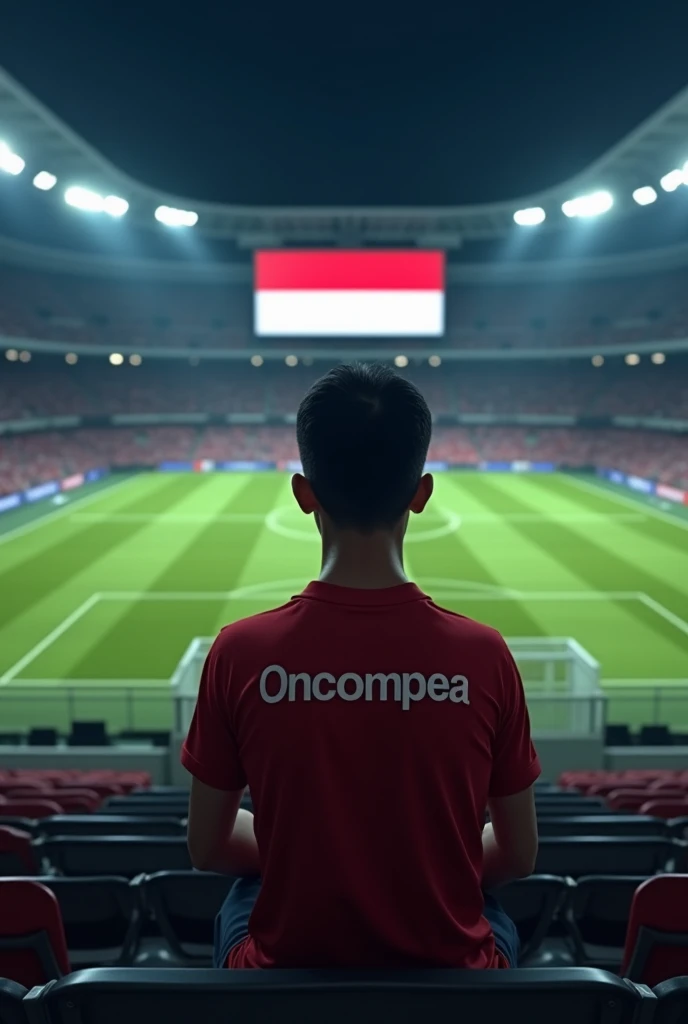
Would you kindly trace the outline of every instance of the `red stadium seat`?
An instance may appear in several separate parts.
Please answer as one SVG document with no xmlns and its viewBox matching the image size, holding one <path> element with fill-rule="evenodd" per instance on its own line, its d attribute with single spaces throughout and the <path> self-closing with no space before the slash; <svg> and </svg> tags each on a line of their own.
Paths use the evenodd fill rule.
<svg viewBox="0 0 688 1024">
<path fill-rule="evenodd" d="M 10 791 L 18 788 L 31 789 L 39 792 L 50 787 L 45 781 L 34 779 L 25 779 L 9 778 L 0 781 L 0 793 L 5 795 Z"/>
<path fill-rule="evenodd" d="M 21 875 L 33 875 L 38 873 L 38 867 L 36 863 L 31 843 L 32 837 L 28 832 L 9 826 L 0 826 L 0 876 Z"/>
<path fill-rule="evenodd" d="M 650 878 L 637 889 L 632 903 L 621 975 L 652 987 L 667 979 L 688 974 L 688 875 L 674 875 L 668 874 Z"/>
<path fill-rule="evenodd" d="M 638 811 L 651 797 L 646 788 L 630 788 L 613 790 L 606 798 L 606 802 L 610 809 L 620 811 Z M 684 795 L 681 790 L 667 790 L 662 792 L 662 802 L 682 800 Z"/>
<path fill-rule="evenodd" d="M 688 798 L 682 800 L 669 801 L 658 795 L 656 799 L 651 799 L 641 807 L 639 813 L 642 815 L 648 815 L 661 818 L 672 819 L 688 817 Z"/>
<path fill-rule="evenodd" d="M 688 785 L 680 776 L 669 779 L 659 779 L 649 783 L 648 790 L 654 792 L 675 789 L 683 789 L 688 796 Z"/>
<path fill-rule="evenodd" d="M 46 799 L 37 799 L 27 800 L 8 800 L 7 804 L 3 805 L 3 815 L 18 817 L 25 817 L 31 819 L 41 818 L 55 815 L 63 813 L 60 805 L 54 801 Z"/>
<path fill-rule="evenodd" d="M 34 881 L 16 878 L 0 879 L 0 975 L 31 988 L 71 972 L 61 915 L 56 897 L 47 887 Z"/>
<path fill-rule="evenodd" d="M 117 783 L 104 781 L 97 781 L 89 777 L 85 777 L 79 780 L 80 787 L 96 793 L 99 797 L 103 799 L 109 796 L 123 795 L 125 791 L 123 787 Z M 75 786 L 74 781 L 69 781 L 60 786 L 56 785 L 53 790 L 58 792 L 62 789 L 68 789 Z"/>
</svg>

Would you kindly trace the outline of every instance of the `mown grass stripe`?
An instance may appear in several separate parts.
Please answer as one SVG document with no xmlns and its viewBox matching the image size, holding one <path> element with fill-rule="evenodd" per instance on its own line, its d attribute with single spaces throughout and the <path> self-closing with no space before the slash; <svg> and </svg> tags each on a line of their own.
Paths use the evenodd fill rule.
<svg viewBox="0 0 688 1024">
<path fill-rule="evenodd" d="M 0 571 L 0 592 L 11 599 L 3 601 L 0 628 L 4 628 L 49 593 L 63 586 L 65 582 L 118 546 L 124 544 L 146 526 L 138 523 L 108 523 L 108 529 L 103 529 L 102 525 L 84 526 L 65 536 L 56 533 L 53 543 L 47 548 L 31 554 L 5 571 Z M 137 498 L 135 487 L 132 492 L 132 499 L 123 506 L 122 512 L 164 512 L 189 493 L 189 479 L 184 477 L 161 478 L 155 492 Z"/>
<path fill-rule="evenodd" d="M 224 601 L 220 599 L 207 602 L 152 602 L 143 609 L 143 602 L 132 602 L 96 645 L 84 654 L 70 670 L 74 678 L 116 677 L 120 674 L 146 675 L 146 667 L 154 677 L 160 677 L 160 655 L 154 648 L 156 644 L 166 643 L 172 655 L 164 667 L 169 668 L 195 635 L 208 634 Z M 220 521 L 211 523 L 196 533 L 192 542 L 149 583 L 148 590 L 171 591 L 201 590 L 206 591 L 224 591 L 234 588 L 264 528 L 264 522 L 242 522 L 232 525 Z M 217 509 L 219 513 L 260 511 L 270 507 L 282 484 L 282 478 L 272 474 L 247 477 L 242 488 Z M 149 648 L 146 652 L 147 635 Z"/>
<path fill-rule="evenodd" d="M 575 531 L 560 523 L 553 523 L 545 521 L 539 523 L 513 522 L 513 527 L 518 533 L 540 547 L 597 590 L 644 591 L 681 617 L 688 616 L 688 597 L 669 584 L 658 580 L 639 564 L 613 554 L 590 538 L 584 539 Z M 494 479 L 475 476 L 467 480 L 464 485 L 496 512 L 530 511 L 534 506 L 515 497 L 513 493 L 505 489 Z M 624 605 L 624 609 L 665 640 L 681 650 L 685 650 L 684 637 L 669 623 L 635 600 Z"/>
</svg>

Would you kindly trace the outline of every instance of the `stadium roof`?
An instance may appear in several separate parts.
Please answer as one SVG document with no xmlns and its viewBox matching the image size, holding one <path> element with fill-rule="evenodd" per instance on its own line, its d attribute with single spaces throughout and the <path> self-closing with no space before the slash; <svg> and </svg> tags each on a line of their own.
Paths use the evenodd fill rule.
<svg viewBox="0 0 688 1024">
<path fill-rule="evenodd" d="M 551 228 L 567 222 L 561 211 L 562 203 L 584 192 L 605 189 L 618 198 L 609 216 L 620 216 L 637 208 L 631 197 L 634 190 L 642 186 L 657 186 L 662 176 L 688 160 L 688 87 L 681 92 L 578 175 L 552 188 L 508 201 L 476 205 L 435 208 L 314 207 L 292 208 L 252 207 L 202 202 L 165 193 L 136 180 L 120 170 L 7 73 L 0 68 L 0 123 L 4 140 L 26 161 L 30 174 L 45 169 L 56 176 L 61 187 L 81 185 L 105 195 L 122 196 L 129 204 L 127 220 L 140 227 L 153 228 L 155 208 L 162 206 L 195 211 L 199 219 L 195 230 L 210 238 L 230 239 L 244 249 L 286 244 L 413 244 L 457 249 L 464 241 L 499 238 L 514 230 L 514 212 L 520 208 L 543 207 L 548 215 L 546 226 Z"/>
</svg>

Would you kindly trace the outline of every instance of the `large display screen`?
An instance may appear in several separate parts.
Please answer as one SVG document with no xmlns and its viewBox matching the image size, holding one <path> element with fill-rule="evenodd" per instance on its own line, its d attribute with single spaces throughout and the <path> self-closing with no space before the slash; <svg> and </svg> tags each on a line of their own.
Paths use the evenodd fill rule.
<svg viewBox="0 0 688 1024">
<path fill-rule="evenodd" d="M 255 253 L 254 284 L 255 334 L 262 337 L 319 336 L 396 336 L 437 337 L 444 333 L 445 285 L 444 253 L 440 251 L 318 250 L 283 251 L 265 250 Z"/>
</svg>

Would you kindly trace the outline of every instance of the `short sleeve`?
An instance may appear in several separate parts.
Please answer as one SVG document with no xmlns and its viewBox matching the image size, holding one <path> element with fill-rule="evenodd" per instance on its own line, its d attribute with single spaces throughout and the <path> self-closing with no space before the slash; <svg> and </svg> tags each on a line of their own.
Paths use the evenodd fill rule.
<svg viewBox="0 0 688 1024">
<path fill-rule="evenodd" d="M 507 797 L 526 790 L 534 783 L 541 773 L 540 763 L 531 739 L 530 722 L 522 681 L 518 669 L 506 644 L 502 641 L 503 651 L 500 663 L 501 687 L 501 711 L 493 749 L 493 761 L 489 793 L 490 797 Z"/>
<path fill-rule="evenodd" d="M 237 790 L 246 787 L 246 776 L 239 756 L 237 740 L 232 727 L 228 698 L 231 680 L 231 664 L 225 649 L 226 641 L 221 634 L 215 641 L 206 659 L 202 673 L 196 706 L 187 737 L 181 751 L 181 763 L 195 778 L 211 787 L 221 790 Z"/>
</svg>

